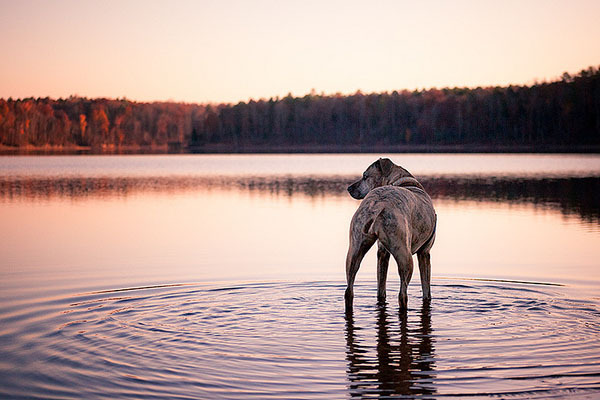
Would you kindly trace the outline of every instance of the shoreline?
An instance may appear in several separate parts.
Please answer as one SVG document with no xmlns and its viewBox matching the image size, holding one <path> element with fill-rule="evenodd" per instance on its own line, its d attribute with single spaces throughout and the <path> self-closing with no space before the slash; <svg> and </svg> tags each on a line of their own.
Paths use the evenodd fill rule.
<svg viewBox="0 0 600 400">
<path fill-rule="evenodd" d="M 0 156 L 5 155 L 93 155 L 162 154 L 306 154 L 345 153 L 350 154 L 373 153 L 498 153 L 588 153 L 593 154 L 600 153 L 600 145 L 583 145 L 573 146 L 551 145 L 436 145 L 375 145 L 363 146 L 299 145 L 265 146 L 256 145 L 248 146 L 238 146 L 222 144 L 191 146 L 186 147 L 163 145 L 142 146 L 138 145 L 122 146 L 116 146 L 112 145 L 99 147 L 71 145 L 61 146 L 54 146 L 50 145 L 38 146 L 29 145 L 17 147 L 0 145 Z"/>
</svg>

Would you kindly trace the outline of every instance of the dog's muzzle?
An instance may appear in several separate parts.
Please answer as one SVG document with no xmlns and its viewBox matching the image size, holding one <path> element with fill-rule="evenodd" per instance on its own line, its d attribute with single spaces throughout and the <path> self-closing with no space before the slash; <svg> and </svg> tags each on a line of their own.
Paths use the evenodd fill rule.
<svg viewBox="0 0 600 400">
<path fill-rule="evenodd" d="M 347 187 L 348 192 L 351 196 L 352 197 L 356 199 L 363 199 L 364 197 L 361 192 L 359 188 L 361 182 L 360 180 Z"/>
</svg>

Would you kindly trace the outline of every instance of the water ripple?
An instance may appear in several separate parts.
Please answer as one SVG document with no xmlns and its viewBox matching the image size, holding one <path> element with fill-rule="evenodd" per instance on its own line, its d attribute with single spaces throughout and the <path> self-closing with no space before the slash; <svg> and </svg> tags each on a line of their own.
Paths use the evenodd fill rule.
<svg viewBox="0 0 600 400">
<path fill-rule="evenodd" d="M 409 287 L 410 305 L 409 313 L 400 313 L 395 303 L 376 304 L 374 283 L 357 284 L 354 312 L 350 316 L 343 313 L 343 284 L 336 282 L 289 282 L 229 285 L 165 285 L 88 293 L 44 301 L 23 308 L 0 311 L 0 348 L 4 356 L 0 363 L 0 396 L 10 398 L 328 398 L 357 397 L 361 398 L 470 397 L 508 396 L 522 398 L 600 395 L 600 311 L 594 302 L 567 297 L 562 287 L 519 283 L 438 279 L 434 284 L 432 304 L 422 303 L 418 286 Z M 390 288 L 389 299 L 396 298 Z"/>
</svg>

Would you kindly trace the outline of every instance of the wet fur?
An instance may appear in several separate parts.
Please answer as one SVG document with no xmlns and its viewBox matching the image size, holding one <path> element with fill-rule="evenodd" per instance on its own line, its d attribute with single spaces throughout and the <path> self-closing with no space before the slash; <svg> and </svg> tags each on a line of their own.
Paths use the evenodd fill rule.
<svg viewBox="0 0 600 400">
<path fill-rule="evenodd" d="M 353 301 L 353 286 L 357 271 L 364 256 L 374 243 L 378 242 L 377 263 L 378 301 L 384 301 L 386 294 L 385 288 L 390 255 L 396 260 L 401 281 L 399 297 L 400 309 L 407 309 L 407 288 L 412 276 L 413 268 L 412 254 L 417 253 L 424 301 L 431 299 L 430 286 L 430 251 L 435 239 L 436 215 L 431 199 L 422 186 L 408 171 L 387 159 L 379 159 L 368 167 L 361 179 L 348 187 L 350 195 L 357 199 L 364 199 L 354 215 L 350 227 L 350 243 L 346 261 L 347 288 L 345 293 L 346 311 L 351 310 Z"/>
</svg>

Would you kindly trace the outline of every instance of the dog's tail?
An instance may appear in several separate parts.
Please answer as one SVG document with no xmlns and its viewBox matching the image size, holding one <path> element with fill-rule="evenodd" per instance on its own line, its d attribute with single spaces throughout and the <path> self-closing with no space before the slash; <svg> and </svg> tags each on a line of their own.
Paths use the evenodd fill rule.
<svg viewBox="0 0 600 400">
<path fill-rule="evenodd" d="M 375 236 L 379 238 L 383 224 L 386 218 L 386 210 L 382 209 L 365 227 L 365 234 L 371 236 Z"/>
</svg>

